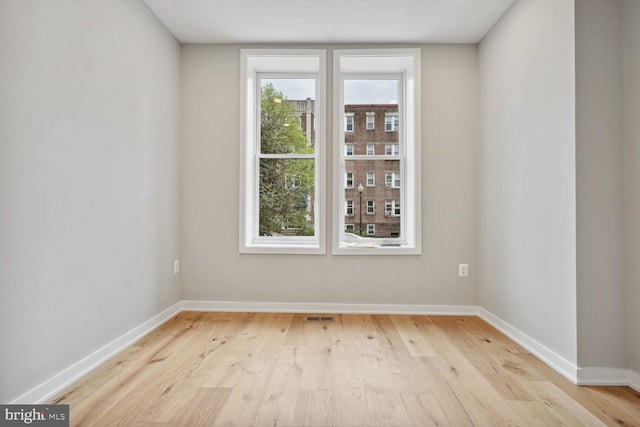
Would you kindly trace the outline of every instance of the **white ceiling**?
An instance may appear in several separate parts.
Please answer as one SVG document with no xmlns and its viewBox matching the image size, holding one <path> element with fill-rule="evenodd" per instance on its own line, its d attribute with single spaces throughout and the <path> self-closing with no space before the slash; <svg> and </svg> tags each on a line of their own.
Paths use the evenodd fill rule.
<svg viewBox="0 0 640 427">
<path fill-rule="evenodd" d="M 227 0 L 143 0 L 178 40 L 184 43 L 478 43 L 515 0 Z"/>
</svg>

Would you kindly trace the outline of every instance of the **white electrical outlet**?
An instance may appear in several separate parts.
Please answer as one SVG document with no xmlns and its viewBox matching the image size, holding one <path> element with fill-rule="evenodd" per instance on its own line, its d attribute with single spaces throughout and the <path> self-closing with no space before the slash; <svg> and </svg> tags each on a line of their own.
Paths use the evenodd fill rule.
<svg viewBox="0 0 640 427">
<path fill-rule="evenodd" d="M 174 264 L 173 271 L 174 269 L 174 274 L 178 274 L 180 271 L 180 260 L 174 260 Z"/>
<path fill-rule="evenodd" d="M 459 277 L 468 277 L 469 273 L 469 271 L 468 264 L 459 264 Z"/>
</svg>

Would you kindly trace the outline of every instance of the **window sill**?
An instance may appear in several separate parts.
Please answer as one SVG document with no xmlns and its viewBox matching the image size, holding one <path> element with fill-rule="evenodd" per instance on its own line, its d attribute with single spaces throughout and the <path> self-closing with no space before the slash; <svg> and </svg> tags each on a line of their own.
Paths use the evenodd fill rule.
<svg viewBox="0 0 640 427">
<path fill-rule="evenodd" d="M 357 256 L 362 255 L 386 256 L 407 255 L 421 255 L 421 251 L 420 248 L 405 246 L 386 246 L 376 243 L 364 243 L 350 242 L 341 244 L 333 250 L 333 255 L 353 255 Z"/>
<path fill-rule="evenodd" d="M 326 249 L 317 244 L 289 244 L 285 245 L 283 244 L 253 244 L 249 246 L 244 246 L 239 249 L 240 254 L 257 254 L 292 255 L 326 255 Z"/>
</svg>

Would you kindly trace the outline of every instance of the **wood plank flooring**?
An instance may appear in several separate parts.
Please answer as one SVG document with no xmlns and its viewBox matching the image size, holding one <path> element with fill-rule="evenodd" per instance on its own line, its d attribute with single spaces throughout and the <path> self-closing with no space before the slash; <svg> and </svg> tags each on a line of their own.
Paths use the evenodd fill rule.
<svg viewBox="0 0 640 427">
<path fill-rule="evenodd" d="M 54 398 L 51 403 L 69 403 L 71 425 L 94 426 L 328 426 L 605 426 L 640 426 L 640 393 L 625 387 L 577 387 L 522 348 L 477 317 L 437 316 L 337 315 L 334 322 L 309 322 L 304 314 L 183 312 L 83 378 Z"/>
</svg>

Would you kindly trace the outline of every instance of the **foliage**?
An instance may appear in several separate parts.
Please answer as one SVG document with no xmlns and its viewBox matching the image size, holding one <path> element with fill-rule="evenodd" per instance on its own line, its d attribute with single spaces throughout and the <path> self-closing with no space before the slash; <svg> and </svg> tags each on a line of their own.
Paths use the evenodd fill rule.
<svg viewBox="0 0 640 427">
<path fill-rule="evenodd" d="M 259 230 L 261 235 L 270 235 L 281 232 L 286 228 L 296 230 L 297 235 L 313 235 L 313 210 L 309 203 L 314 193 L 314 159 L 304 159 L 262 158 L 260 162 L 260 199 Z M 260 136 L 261 154 L 313 154 L 314 147 L 307 143 L 306 135 L 301 129 L 293 105 L 284 98 L 283 94 L 275 89 L 270 83 L 262 88 L 261 105 L 261 129 Z"/>
</svg>

